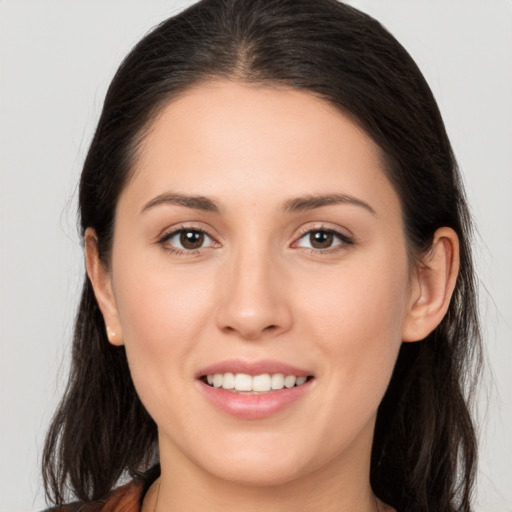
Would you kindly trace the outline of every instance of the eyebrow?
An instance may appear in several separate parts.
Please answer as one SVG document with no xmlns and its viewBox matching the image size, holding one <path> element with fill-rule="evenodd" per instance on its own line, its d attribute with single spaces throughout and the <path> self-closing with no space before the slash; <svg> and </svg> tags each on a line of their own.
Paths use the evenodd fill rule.
<svg viewBox="0 0 512 512">
<path fill-rule="evenodd" d="M 331 205 L 342 204 L 349 204 L 364 208 L 372 214 L 376 216 L 376 211 L 367 203 L 355 197 L 345 194 L 329 194 L 327 195 L 313 195 L 300 197 L 288 200 L 284 205 L 283 210 L 287 212 L 295 212 L 311 210 Z"/>
<path fill-rule="evenodd" d="M 299 197 L 287 200 L 283 206 L 283 211 L 291 213 L 310 210 L 336 204 L 349 204 L 364 208 L 375 216 L 376 214 L 375 210 L 367 203 L 355 197 L 345 194 L 329 194 L 327 195 L 312 195 Z M 221 209 L 217 201 L 205 196 L 195 196 L 168 192 L 160 195 L 154 198 L 143 206 L 141 213 L 160 205 L 167 204 L 182 206 L 189 208 L 216 213 L 220 213 Z"/>
<path fill-rule="evenodd" d="M 170 193 L 164 193 L 156 197 L 145 204 L 141 211 L 141 213 L 160 205 L 167 204 L 182 206 L 193 209 L 217 213 L 220 213 L 220 208 L 217 202 L 205 196 L 193 196 L 168 192 Z"/>
</svg>

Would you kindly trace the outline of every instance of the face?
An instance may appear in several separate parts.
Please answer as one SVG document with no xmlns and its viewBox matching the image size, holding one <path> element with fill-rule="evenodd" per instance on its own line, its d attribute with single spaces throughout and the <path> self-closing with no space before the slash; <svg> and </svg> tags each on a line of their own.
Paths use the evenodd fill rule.
<svg viewBox="0 0 512 512">
<path fill-rule="evenodd" d="M 376 412 L 391 375 L 411 305 L 411 283 L 399 198 L 384 174 L 378 148 L 354 122 L 330 105 L 305 92 L 218 81 L 202 84 L 166 106 L 154 123 L 135 162 L 134 174 L 122 193 L 117 207 L 111 266 L 106 277 L 111 295 L 109 306 L 102 306 L 107 324 L 116 332 L 113 343 L 124 343 L 136 389 L 159 429 L 161 459 L 228 480 L 261 484 L 285 482 L 316 473 L 362 468 L 368 464 Z"/>
</svg>

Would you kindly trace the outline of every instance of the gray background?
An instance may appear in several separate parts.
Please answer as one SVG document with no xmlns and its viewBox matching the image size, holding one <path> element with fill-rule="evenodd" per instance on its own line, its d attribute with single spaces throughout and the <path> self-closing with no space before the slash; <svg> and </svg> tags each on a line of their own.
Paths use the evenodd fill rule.
<svg viewBox="0 0 512 512">
<path fill-rule="evenodd" d="M 0 0 L 0 431 L 0 507 L 3 512 L 36 511 L 44 507 L 38 466 L 45 430 L 65 382 L 71 328 L 83 270 L 82 254 L 76 228 L 76 184 L 83 158 L 97 120 L 105 90 L 120 60 L 148 29 L 190 2 L 184 1 Z M 354 0 L 349 3 L 379 18 L 404 45 L 419 63 L 438 100 L 467 185 L 467 191 L 480 232 L 476 245 L 477 264 L 481 279 L 482 317 L 489 364 L 478 403 L 481 450 L 477 511 L 490 512 L 512 511 L 512 298 L 512 233 L 512 2 L 508 0 Z"/>
</svg>

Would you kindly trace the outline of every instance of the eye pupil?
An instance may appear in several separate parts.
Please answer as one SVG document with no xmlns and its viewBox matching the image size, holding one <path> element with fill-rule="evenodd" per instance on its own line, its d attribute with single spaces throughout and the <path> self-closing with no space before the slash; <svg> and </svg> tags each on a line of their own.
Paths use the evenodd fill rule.
<svg viewBox="0 0 512 512">
<path fill-rule="evenodd" d="M 310 242 L 312 247 L 320 249 L 327 248 L 331 247 L 334 239 L 334 234 L 326 231 L 317 231 L 310 234 Z"/>
<path fill-rule="evenodd" d="M 180 235 L 180 242 L 183 247 L 187 249 L 198 249 L 203 245 L 205 236 L 204 233 L 197 231 L 182 231 Z"/>
</svg>

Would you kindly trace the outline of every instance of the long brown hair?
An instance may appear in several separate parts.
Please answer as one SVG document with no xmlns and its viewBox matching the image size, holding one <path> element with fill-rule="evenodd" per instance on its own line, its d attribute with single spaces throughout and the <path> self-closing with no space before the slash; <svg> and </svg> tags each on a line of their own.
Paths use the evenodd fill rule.
<svg viewBox="0 0 512 512">
<path fill-rule="evenodd" d="M 162 23 L 138 43 L 122 63 L 109 88 L 99 123 L 84 164 L 79 195 L 82 236 L 88 226 L 96 230 L 102 262 L 109 264 L 114 215 L 118 197 L 129 176 L 133 158 L 150 122 L 164 104 L 194 85 L 217 77 L 253 83 L 284 85 L 316 94 L 355 119 L 381 148 L 387 163 L 386 172 L 401 200 L 407 241 L 414 261 L 420 260 L 432 244 L 433 232 L 442 225 L 452 227 L 459 237 L 461 268 L 448 313 L 435 331 L 419 343 L 403 344 L 387 393 L 379 407 L 371 464 L 371 482 L 375 495 L 401 512 L 469 512 L 476 465 L 476 439 L 467 401 L 480 364 L 480 337 L 471 249 L 471 223 L 457 166 L 436 102 L 419 69 L 403 47 L 377 21 L 353 8 L 333 0 L 204 0 Z M 132 383 L 124 349 L 108 344 L 105 327 L 89 281 L 86 276 L 76 322 L 70 377 L 66 392 L 50 427 L 43 456 L 43 475 L 48 498 L 58 505 L 67 499 L 66 488 L 83 501 L 104 497 L 124 475 L 137 475 L 148 467 L 156 452 L 157 427 L 142 405 Z"/>
</svg>

